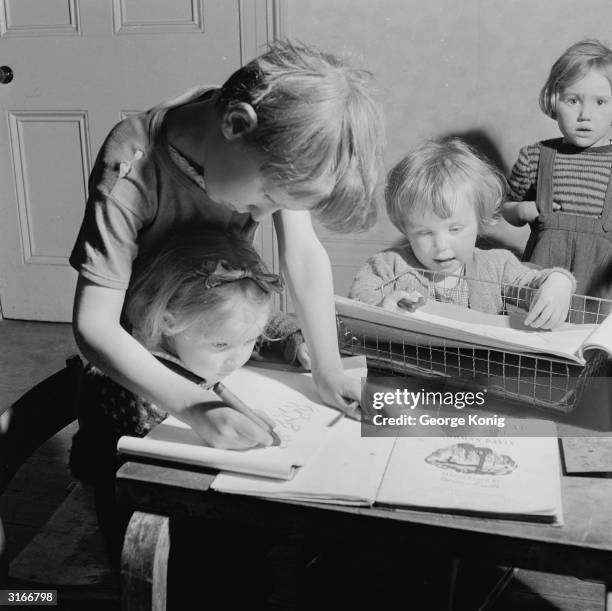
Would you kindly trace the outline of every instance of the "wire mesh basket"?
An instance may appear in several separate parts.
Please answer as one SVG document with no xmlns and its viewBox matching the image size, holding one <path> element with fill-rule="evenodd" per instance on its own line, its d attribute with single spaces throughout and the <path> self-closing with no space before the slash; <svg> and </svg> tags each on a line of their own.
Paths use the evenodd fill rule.
<svg viewBox="0 0 612 611">
<path fill-rule="evenodd" d="M 366 355 L 369 370 L 385 375 L 409 376 L 430 382 L 436 382 L 464 387 L 468 384 L 474 388 L 485 389 L 489 395 L 525 406 L 566 413 L 575 409 L 591 377 L 610 376 L 610 355 L 602 350 L 590 350 L 585 354 L 586 364 L 580 364 L 548 354 L 503 350 L 412 331 L 400 331 L 395 327 L 380 322 L 374 323 L 338 310 L 337 319 L 341 352 L 346 355 Z M 470 295 L 480 294 L 482 289 L 500 296 L 501 304 L 498 314 L 524 317 L 536 294 L 536 289 L 514 285 L 501 285 L 482 280 L 446 276 L 447 287 L 439 283 L 428 287 L 428 300 L 468 304 Z M 572 295 L 567 321 L 577 325 L 599 325 L 612 311 L 612 301 L 579 295 Z M 401 275 L 380 287 L 380 300 L 401 285 Z"/>
</svg>

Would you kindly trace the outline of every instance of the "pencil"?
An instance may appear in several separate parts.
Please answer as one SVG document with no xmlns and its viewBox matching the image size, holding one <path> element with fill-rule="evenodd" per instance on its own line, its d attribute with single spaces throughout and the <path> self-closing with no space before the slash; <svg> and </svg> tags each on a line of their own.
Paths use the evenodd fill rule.
<svg viewBox="0 0 612 611">
<path fill-rule="evenodd" d="M 263 429 L 269 432 L 273 440 L 273 446 L 279 446 L 281 442 L 280 438 L 269 425 L 242 401 L 220 382 L 218 382 L 210 388 L 229 406 L 242 414 Z M 170 360 L 164 356 L 153 353 L 157 360 L 173 371 L 199 385 L 206 384 L 206 380 L 200 376 L 187 369 L 178 363 Z"/>
<path fill-rule="evenodd" d="M 281 441 L 275 431 L 255 412 L 250 408 L 238 397 L 232 392 L 221 382 L 218 382 L 212 386 L 212 390 L 229 406 L 242 414 L 260 427 L 269 432 L 272 437 L 274 446 L 279 446 Z"/>
</svg>

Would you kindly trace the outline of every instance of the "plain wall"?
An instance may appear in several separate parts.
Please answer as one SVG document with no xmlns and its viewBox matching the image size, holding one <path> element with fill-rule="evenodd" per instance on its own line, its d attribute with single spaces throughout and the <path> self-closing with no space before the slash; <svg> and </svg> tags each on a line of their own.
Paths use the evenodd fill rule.
<svg viewBox="0 0 612 611">
<path fill-rule="evenodd" d="M 289 36 L 335 53 L 344 53 L 373 72 L 384 105 L 387 127 L 386 169 L 424 138 L 453 134 L 466 137 L 508 174 L 521 146 L 559 134 L 556 124 L 539 110 L 537 99 L 553 62 L 571 44 L 585 37 L 598 38 L 606 43 L 612 43 L 612 0 L 294 0 L 288 4 Z M 389 241 L 399 236 L 382 212 L 381 220 L 375 228 L 363 236 L 366 240 Z"/>
</svg>

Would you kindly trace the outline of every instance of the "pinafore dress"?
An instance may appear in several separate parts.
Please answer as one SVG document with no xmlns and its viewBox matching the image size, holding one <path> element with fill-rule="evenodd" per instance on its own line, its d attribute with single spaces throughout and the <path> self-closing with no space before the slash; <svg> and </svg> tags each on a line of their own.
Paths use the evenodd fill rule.
<svg viewBox="0 0 612 611">
<path fill-rule="evenodd" d="M 612 179 L 608 183 L 601 215 L 596 217 L 582 216 L 553 210 L 553 168 L 557 150 L 555 146 L 548 143 L 540 143 L 540 153 L 537 184 L 536 204 L 540 214 L 531 225 L 531 233 L 522 259 L 544 267 L 562 267 L 569 270 L 575 275 L 577 282 L 576 294 L 601 296 L 601 287 L 611 281 L 612 277 L 605 279 L 609 272 L 607 268 L 612 261 Z"/>
</svg>

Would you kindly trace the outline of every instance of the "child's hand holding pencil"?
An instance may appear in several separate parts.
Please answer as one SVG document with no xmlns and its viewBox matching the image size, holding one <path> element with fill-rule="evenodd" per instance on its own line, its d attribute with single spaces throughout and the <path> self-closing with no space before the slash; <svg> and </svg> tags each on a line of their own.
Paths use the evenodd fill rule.
<svg viewBox="0 0 612 611">
<path fill-rule="evenodd" d="M 256 411 L 250 408 L 220 382 L 210 385 L 202 377 L 187 369 L 180 364 L 155 353 L 156 358 L 168 368 L 196 384 L 214 392 L 221 401 L 217 402 L 206 402 L 195 404 L 185 411 L 185 419 L 190 426 L 205 442 L 213 447 L 240 450 L 261 446 L 280 446 L 280 439 L 274 430 L 275 422 L 262 412 Z"/>
<path fill-rule="evenodd" d="M 191 406 L 181 414 L 181 419 L 185 421 L 202 440 L 208 446 L 220 449 L 238 450 L 240 451 L 277 445 L 281 442 L 273 429 L 274 423 L 268 424 L 269 419 L 259 411 L 256 415 L 254 410 L 250 410 L 253 416 L 249 417 L 233 407 L 228 406 L 226 400 L 215 400 L 199 403 Z"/>
<path fill-rule="evenodd" d="M 268 433 L 272 438 L 272 446 L 280 446 L 280 439 L 274 430 L 275 424 L 273 420 L 268 417 L 265 413 L 254 410 L 250 408 L 238 397 L 233 393 L 221 382 L 218 382 L 211 388 L 226 404 L 248 418 L 252 422 Z"/>
</svg>

